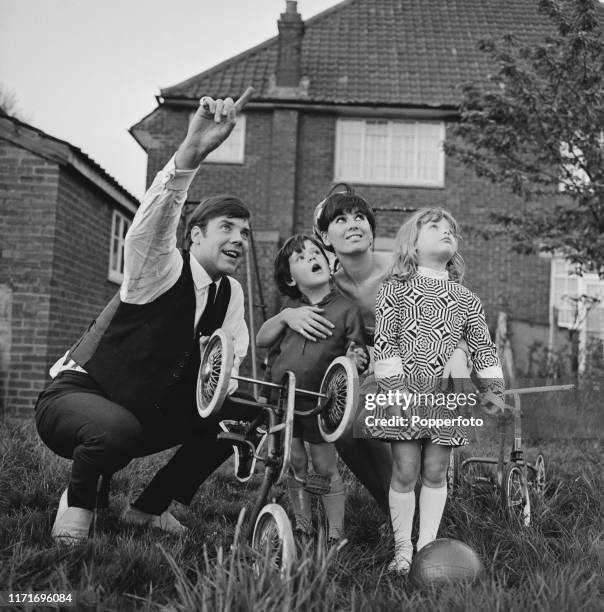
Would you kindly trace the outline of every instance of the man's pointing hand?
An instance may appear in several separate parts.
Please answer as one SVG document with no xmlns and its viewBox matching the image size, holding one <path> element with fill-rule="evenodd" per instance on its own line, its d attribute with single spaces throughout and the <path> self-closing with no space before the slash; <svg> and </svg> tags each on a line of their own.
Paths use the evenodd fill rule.
<svg viewBox="0 0 604 612">
<path fill-rule="evenodd" d="M 200 99 L 200 105 L 190 123 L 186 137 L 176 153 L 175 160 L 176 169 L 196 169 L 204 158 L 226 140 L 235 126 L 238 114 L 250 99 L 254 91 L 254 87 L 248 87 L 235 103 L 232 98 L 220 99 L 215 100 L 209 96 L 205 96 Z"/>
</svg>

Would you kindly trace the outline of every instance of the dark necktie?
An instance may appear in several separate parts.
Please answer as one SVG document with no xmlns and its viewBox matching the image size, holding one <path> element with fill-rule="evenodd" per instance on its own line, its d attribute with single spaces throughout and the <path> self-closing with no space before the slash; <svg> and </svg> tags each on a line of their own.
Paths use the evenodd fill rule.
<svg viewBox="0 0 604 612">
<path fill-rule="evenodd" d="M 217 290 L 217 286 L 216 282 L 212 282 L 209 286 L 208 290 L 208 294 L 206 306 L 204 310 L 204 313 L 208 308 L 209 307 L 213 307 L 215 301 Z"/>
<path fill-rule="evenodd" d="M 215 301 L 217 290 L 217 285 L 215 281 L 209 285 L 206 305 L 198 323 L 196 329 L 196 336 L 199 337 L 203 335 L 209 335 L 206 331 L 209 323 L 211 322 L 214 317 Z"/>
</svg>

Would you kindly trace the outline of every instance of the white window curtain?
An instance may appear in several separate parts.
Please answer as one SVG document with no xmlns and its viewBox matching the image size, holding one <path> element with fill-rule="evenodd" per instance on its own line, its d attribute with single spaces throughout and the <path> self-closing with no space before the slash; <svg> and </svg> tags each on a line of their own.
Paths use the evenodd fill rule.
<svg viewBox="0 0 604 612">
<path fill-rule="evenodd" d="M 551 304 L 557 314 L 557 326 L 566 328 L 579 330 L 586 338 L 595 337 L 604 340 L 604 281 L 599 278 L 597 274 L 585 273 L 580 276 L 576 273 L 575 267 L 567 261 L 561 258 L 553 258 L 552 263 L 551 292 Z"/>
<path fill-rule="evenodd" d="M 587 312 L 585 322 L 585 331 L 588 339 L 595 337 L 604 341 L 604 281 L 592 277 L 585 279 L 584 283 L 586 296 L 597 298 L 599 301 L 592 304 Z"/>
<path fill-rule="evenodd" d="M 336 139 L 335 180 L 371 184 L 437 187 L 444 187 L 444 153 L 442 146 L 445 136 L 444 122 L 370 120 L 356 119 L 339 119 L 336 128 Z"/>
<path fill-rule="evenodd" d="M 131 225 L 131 220 L 120 212 L 113 210 L 112 222 L 110 252 L 108 279 L 113 282 L 120 284 L 123 280 L 124 262 L 124 245 L 126 234 Z"/>
</svg>

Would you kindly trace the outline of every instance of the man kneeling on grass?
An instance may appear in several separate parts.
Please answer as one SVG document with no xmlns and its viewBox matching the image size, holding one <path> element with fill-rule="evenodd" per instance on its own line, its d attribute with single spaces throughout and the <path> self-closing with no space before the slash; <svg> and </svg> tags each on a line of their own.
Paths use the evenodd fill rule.
<svg viewBox="0 0 604 612">
<path fill-rule="evenodd" d="M 235 351 L 234 376 L 247 351 L 249 337 L 244 318 L 244 298 L 240 284 L 228 275 L 233 273 L 246 252 L 249 235 L 249 209 L 235 196 L 216 196 L 201 203 L 194 211 L 187 228 L 188 250 L 182 255 L 176 246 L 176 232 L 189 186 L 201 161 L 227 138 L 251 92 L 247 92 L 238 101 L 205 99 L 192 120 L 186 137 L 173 158 L 156 177 L 137 212 L 125 242 L 124 280 L 119 292 L 78 341 L 50 370 L 54 379 L 38 399 L 35 417 L 39 435 L 47 446 L 59 455 L 73 460 L 70 481 L 60 499 L 52 534 L 56 541 L 75 544 L 87 538 L 95 507 L 107 507 L 110 476 L 127 465 L 132 459 L 182 445 L 123 514 L 126 523 L 155 527 L 178 535 L 187 529 L 167 510 L 173 499 L 188 505 L 201 483 L 230 455 L 231 446 L 215 440 L 220 429 L 217 419 L 201 420 L 196 409 L 195 388 L 200 359 L 200 343 L 219 327 L 233 337 Z M 226 399 L 220 418 L 237 419 L 250 418 L 249 409 L 241 411 Z M 230 394 L 236 390 L 236 381 L 231 381 Z"/>
</svg>

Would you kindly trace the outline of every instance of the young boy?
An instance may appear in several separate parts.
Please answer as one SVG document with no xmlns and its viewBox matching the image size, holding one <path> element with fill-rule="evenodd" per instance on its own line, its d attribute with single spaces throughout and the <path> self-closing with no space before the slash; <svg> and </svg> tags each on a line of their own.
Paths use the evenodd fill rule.
<svg viewBox="0 0 604 612">
<path fill-rule="evenodd" d="M 364 371 L 368 363 L 368 356 L 363 337 L 363 323 L 359 308 L 332 287 L 329 262 L 321 244 L 315 238 L 302 234 L 297 234 L 287 240 L 278 253 L 275 262 L 275 280 L 281 293 L 290 298 L 281 312 L 264 323 L 257 335 L 257 347 L 271 347 L 269 359 L 269 377 L 272 382 L 280 382 L 288 369 L 295 374 L 297 388 L 318 392 L 325 371 L 334 358 L 344 355 L 353 360 L 359 371 Z M 308 442 L 315 473 L 330 478 L 330 491 L 322 496 L 329 527 L 329 541 L 339 541 L 343 536 L 345 496 L 343 483 L 337 467 L 337 458 L 334 444 L 324 442 L 319 431 L 316 416 L 308 417 L 296 416 L 294 423 L 291 464 L 298 477 L 305 478 L 308 462 L 304 442 Z M 311 530 L 311 516 L 310 497 L 300 482 L 290 476 L 288 486 L 296 522 L 295 531 L 300 538 L 309 537 Z M 315 312 L 333 322 L 331 330 L 322 326 L 321 340 L 315 341 L 304 331 L 304 324 L 313 318 Z M 316 399 L 297 395 L 296 410 L 309 410 L 316 406 Z"/>
</svg>

